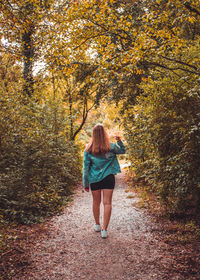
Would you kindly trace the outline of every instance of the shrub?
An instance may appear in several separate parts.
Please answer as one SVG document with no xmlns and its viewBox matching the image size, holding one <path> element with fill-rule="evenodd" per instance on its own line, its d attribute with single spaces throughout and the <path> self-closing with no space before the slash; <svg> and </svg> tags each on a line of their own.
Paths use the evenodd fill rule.
<svg viewBox="0 0 200 280">
<path fill-rule="evenodd" d="M 66 202 L 67 198 L 71 193 L 73 184 L 80 178 L 80 157 L 79 148 L 75 143 L 68 140 L 68 120 L 61 103 L 50 98 L 44 101 L 40 102 L 32 100 L 25 104 L 22 95 L 9 94 L 2 96 L 0 101 L 2 105 L 0 112 L 1 119 L 0 134 L 0 150 L 1 154 L 0 167 L 0 198 L 1 210 L 5 217 L 11 221 L 16 221 L 22 223 L 36 222 L 42 217 L 50 215 L 56 211 Z"/>
<path fill-rule="evenodd" d="M 199 119 L 200 105 L 200 94 L 199 87 L 195 80 L 191 77 L 185 77 L 179 81 L 175 75 L 169 73 L 164 77 L 159 77 L 142 84 L 143 95 L 137 98 L 137 106 L 134 106 L 134 115 L 130 116 L 130 109 L 126 114 L 124 119 L 127 139 L 129 144 L 130 156 L 131 161 L 137 176 L 145 178 L 151 185 L 153 190 L 161 196 L 168 210 L 175 212 L 183 212 L 190 208 L 198 208 L 200 200 L 200 132 Z"/>
</svg>

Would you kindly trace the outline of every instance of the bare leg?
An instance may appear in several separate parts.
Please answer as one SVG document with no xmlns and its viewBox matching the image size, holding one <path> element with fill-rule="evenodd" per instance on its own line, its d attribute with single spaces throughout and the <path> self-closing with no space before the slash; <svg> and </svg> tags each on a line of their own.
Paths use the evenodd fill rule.
<svg viewBox="0 0 200 280">
<path fill-rule="evenodd" d="M 96 224 L 99 225 L 100 223 L 99 219 L 100 215 L 100 211 L 101 195 L 101 190 L 95 190 L 97 191 L 92 191 L 93 201 L 93 213 Z"/>
<path fill-rule="evenodd" d="M 102 229 L 104 230 L 108 230 L 107 229 L 110 219 L 112 208 L 112 199 L 113 189 L 103 189 L 103 196 L 104 212 L 103 225 Z"/>
</svg>

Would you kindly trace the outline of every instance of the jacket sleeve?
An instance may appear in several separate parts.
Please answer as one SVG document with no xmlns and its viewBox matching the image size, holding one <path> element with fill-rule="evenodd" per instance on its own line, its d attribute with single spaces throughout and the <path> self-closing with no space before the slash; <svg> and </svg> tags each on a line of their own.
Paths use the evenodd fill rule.
<svg viewBox="0 0 200 280">
<path fill-rule="evenodd" d="M 87 152 L 85 151 L 84 150 L 83 163 L 83 184 L 84 188 L 89 187 L 88 175 L 89 173 L 90 164 L 90 160 Z"/>
<path fill-rule="evenodd" d="M 117 141 L 117 144 L 113 143 L 114 144 L 112 150 L 111 151 L 116 154 L 125 154 L 126 153 L 126 149 L 125 146 L 122 141 Z"/>
</svg>

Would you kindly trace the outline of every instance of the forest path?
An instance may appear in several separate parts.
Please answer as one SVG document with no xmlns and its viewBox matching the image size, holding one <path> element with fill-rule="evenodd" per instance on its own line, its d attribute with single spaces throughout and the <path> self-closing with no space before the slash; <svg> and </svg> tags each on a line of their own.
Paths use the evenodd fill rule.
<svg viewBox="0 0 200 280">
<path fill-rule="evenodd" d="M 47 223 L 48 230 L 48 234 L 36 242 L 35 246 L 31 249 L 30 264 L 20 275 L 15 275 L 14 280 L 77 280 L 81 279 L 94 280 L 157 280 L 171 279 L 169 280 L 196 279 L 194 278 L 186 278 L 177 270 L 171 269 L 176 257 L 172 249 L 169 245 L 159 240 L 155 231 L 156 225 L 152 223 L 151 219 L 144 211 L 134 208 L 132 204 L 139 198 L 128 199 L 125 191 L 128 187 L 124 180 L 124 174 L 116 175 L 116 186 L 113 196 L 113 208 L 112 215 L 108 231 L 109 235 L 107 239 L 102 239 L 99 233 L 94 232 L 93 228 L 92 205 L 92 200 L 91 193 L 82 192 L 82 189 L 78 189 L 70 206 L 66 208 L 62 214 L 54 217 Z"/>
</svg>

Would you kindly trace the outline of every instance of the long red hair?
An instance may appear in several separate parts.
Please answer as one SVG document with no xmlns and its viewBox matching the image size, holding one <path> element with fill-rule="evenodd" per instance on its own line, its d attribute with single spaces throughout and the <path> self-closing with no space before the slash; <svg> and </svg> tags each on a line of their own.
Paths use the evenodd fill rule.
<svg viewBox="0 0 200 280">
<path fill-rule="evenodd" d="M 88 152 L 94 155 L 98 155 L 105 154 L 110 150 L 110 144 L 109 137 L 104 128 L 103 125 L 99 124 L 98 124 L 94 126 L 93 131 L 92 137 L 90 143 L 87 145 L 86 150 Z"/>
</svg>

